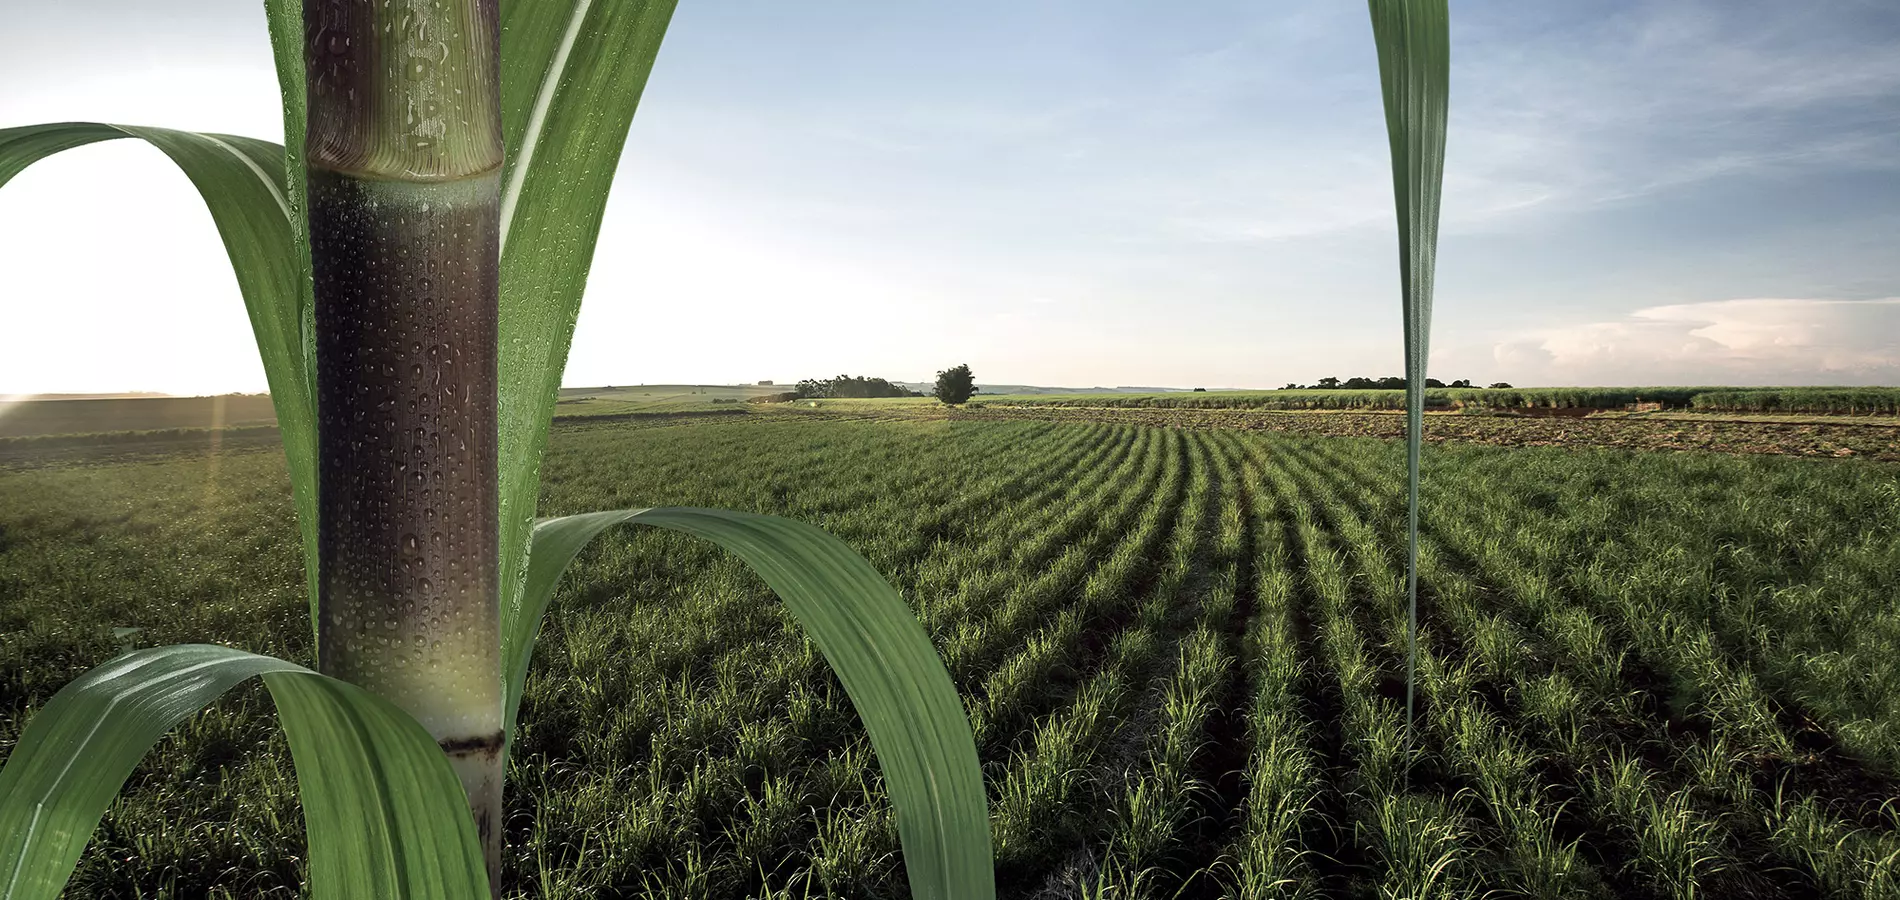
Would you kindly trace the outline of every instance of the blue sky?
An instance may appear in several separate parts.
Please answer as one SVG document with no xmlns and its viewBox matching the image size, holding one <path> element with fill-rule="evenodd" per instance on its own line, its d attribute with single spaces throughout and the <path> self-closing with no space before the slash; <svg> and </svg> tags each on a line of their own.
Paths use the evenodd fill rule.
<svg viewBox="0 0 1900 900">
<path fill-rule="evenodd" d="M 984 382 L 1252 387 L 1401 370 L 1394 226 L 1376 68 L 1364 5 L 1350 2 L 795 4 L 683 0 L 628 141 L 570 363 L 568 384 L 785 380 L 847 372 L 914 380 L 966 360 Z M 1886 0 L 1453 3 L 1452 96 L 1432 375 L 1525 384 L 1900 384 L 1900 7 Z M 239 302 L 207 214 L 156 152 L 123 141 L 43 163 L 0 191 L 1 392 L 155 389 L 182 392 L 262 389 Z M 8 14 L 0 125 L 86 118 L 276 137 L 275 91 L 258 3 L 217 0 L 161 5 L 116 1 L 43 4 Z"/>
</svg>

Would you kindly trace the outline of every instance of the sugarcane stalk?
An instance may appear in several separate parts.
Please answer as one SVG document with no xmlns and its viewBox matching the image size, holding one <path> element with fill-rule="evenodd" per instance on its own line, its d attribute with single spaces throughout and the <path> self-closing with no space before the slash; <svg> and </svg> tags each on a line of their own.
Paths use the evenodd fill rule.
<svg viewBox="0 0 1900 900">
<path fill-rule="evenodd" d="M 440 743 L 465 787 L 487 858 L 490 882 L 499 897 L 503 768 L 498 609 L 497 351 L 500 127 L 498 0 L 305 0 L 304 16 L 308 103 L 305 151 L 315 308 L 319 466 L 318 669 L 387 697 L 414 716 Z"/>
</svg>

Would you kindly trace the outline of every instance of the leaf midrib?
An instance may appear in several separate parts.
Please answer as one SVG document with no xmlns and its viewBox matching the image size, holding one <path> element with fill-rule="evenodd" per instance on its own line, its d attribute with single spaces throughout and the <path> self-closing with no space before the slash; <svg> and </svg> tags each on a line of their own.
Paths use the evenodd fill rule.
<svg viewBox="0 0 1900 900">
<path fill-rule="evenodd" d="M 560 76 L 565 72 L 582 24 L 594 0 L 577 0 L 565 30 L 539 86 L 523 135 L 522 143 L 515 157 L 508 161 L 509 170 L 501 196 L 499 249 L 505 253 L 515 209 L 539 142 L 545 129 L 549 110 L 559 88 Z"/>
</svg>

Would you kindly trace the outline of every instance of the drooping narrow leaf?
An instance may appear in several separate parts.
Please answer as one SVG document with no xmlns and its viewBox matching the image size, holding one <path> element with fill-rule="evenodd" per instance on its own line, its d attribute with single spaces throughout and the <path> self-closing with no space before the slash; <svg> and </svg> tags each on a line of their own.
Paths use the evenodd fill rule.
<svg viewBox="0 0 1900 900">
<path fill-rule="evenodd" d="M 206 204 L 223 241 L 245 303 L 265 371 L 285 453 L 303 541 L 312 614 L 315 609 L 316 510 L 315 405 L 308 348 L 307 253 L 299 244 L 292 224 L 301 190 L 286 183 L 283 147 L 247 137 L 95 123 L 60 123 L 0 129 L 0 187 L 34 162 L 61 151 L 101 141 L 129 137 L 143 139 L 169 156 L 195 185 Z"/>
<path fill-rule="evenodd" d="M 1391 159 L 1399 239 L 1407 394 L 1407 492 L 1408 496 L 1407 557 L 1408 622 L 1407 741 L 1412 731 L 1416 682 L 1417 572 L 1420 462 L 1422 447 L 1423 411 L 1446 130 L 1448 94 L 1448 12 L 1446 0 L 1369 0 L 1382 84 Z"/>
<path fill-rule="evenodd" d="M 500 378 L 501 584 L 503 610 L 517 606 L 538 496 L 541 457 L 611 182 L 630 124 L 674 8 L 674 0 L 505 0 L 502 4 L 502 102 L 505 166 L 501 199 Z"/>
<path fill-rule="evenodd" d="M 382 698 L 283 660 L 213 645 L 177 645 L 131 652 L 90 671 L 56 693 L 28 723 L 0 772 L 0 900 L 30 900 L 58 897 L 93 829 L 138 762 L 164 734 L 248 677 L 265 676 L 290 741 L 306 816 L 311 894 L 319 898 L 407 897 L 461 900 L 488 895 L 483 859 L 459 784 L 437 744 L 416 722 Z"/>
<path fill-rule="evenodd" d="M 506 724 L 510 741 L 535 639 L 558 580 L 580 549 L 602 530 L 621 522 L 650 525 L 703 537 L 738 555 L 777 593 L 824 654 L 865 725 L 894 805 L 911 893 L 920 900 L 989 900 L 994 894 L 989 822 L 980 769 L 964 708 L 934 646 L 902 598 L 869 564 L 846 544 L 815 527 L 779 517 L 707 509 L 663 508 L 582 514 L 537 522 L 521 608 L 503 610 Z"/>
<path fill-rule="evenodd" d="M 265 0 L 266 17 L 280 89 L 280 103 L 284 127 L 284 138 L 281 150 L 284 193 L 287 203 L 297 277 L 298 326 L 301 349 L 301 383 L 306 386 L 305 402 L 314 418 L 316 406 L 316 361 L 314 308 L 308 227 L 307 185 L 304 174 L 306 88 L 304 74 L 301 0 Z M 318 571 L 317 562 L 318 524 L 316 510 L 316 472 L 313 464 L 307 482 L 293 469 L 293 486 L 300 499 L 298 518 L 306 549 L 305 572 L 313 639 L 317 638 Z M 314 426 L 308 437 L 308 452 L 314 461 L 316 452 Z M 286 432 L 285 445 L 290 447 L 290 436 Z M 278 397 L 273 383 L 273 403 Z M 307 507 L 301 498 L 309 496 Z"/>
</svg>

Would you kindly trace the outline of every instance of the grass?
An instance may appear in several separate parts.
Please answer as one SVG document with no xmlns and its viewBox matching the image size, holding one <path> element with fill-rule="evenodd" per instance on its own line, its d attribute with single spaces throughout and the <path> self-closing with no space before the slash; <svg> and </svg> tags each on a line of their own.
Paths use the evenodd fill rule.
<svg viewBox="0 0 1900 900">
<path fill-rule="evenodd" d="M 1893 574 L 1900 571 L 1900 465 L 1858 460 L 1447 445 L 1428 458 L 1421 560 L 1420 723 L 1412 754 L 1403 745 L 1402 447 L 1391 441 L 1077 422 L 841 415 L 572 420 L 556 427 L 542 512 L 657 503 L 724 506 L 797 516 L 831 529 L 893 578 L 931 632 L 978 727 L 1004 895 L 1201 896 L 1890 897 L 1900 873 L 1900 668 Z M 509 796 L 507 888 L 516 897 L 905 896 L 894 821 L 862 729 L 825 664 L 751 573 L 709 545 L 646 532 L 585 550 L 557 602 L 528 683 Z M 307 660 L 300 559 L 281 455 L 229 447 L 128 460 L 78 459 L 0 472 L 0 598 L 0 656 L 0 753 L 52 690 L 122 647 L 208 639 Z M 301 825 L 286 748 L 261 691 L 247 690 L 192 720 L 145 761 L 83 857 L 68 896 L 295 897 L 303 874 Z"/>
</svg>

